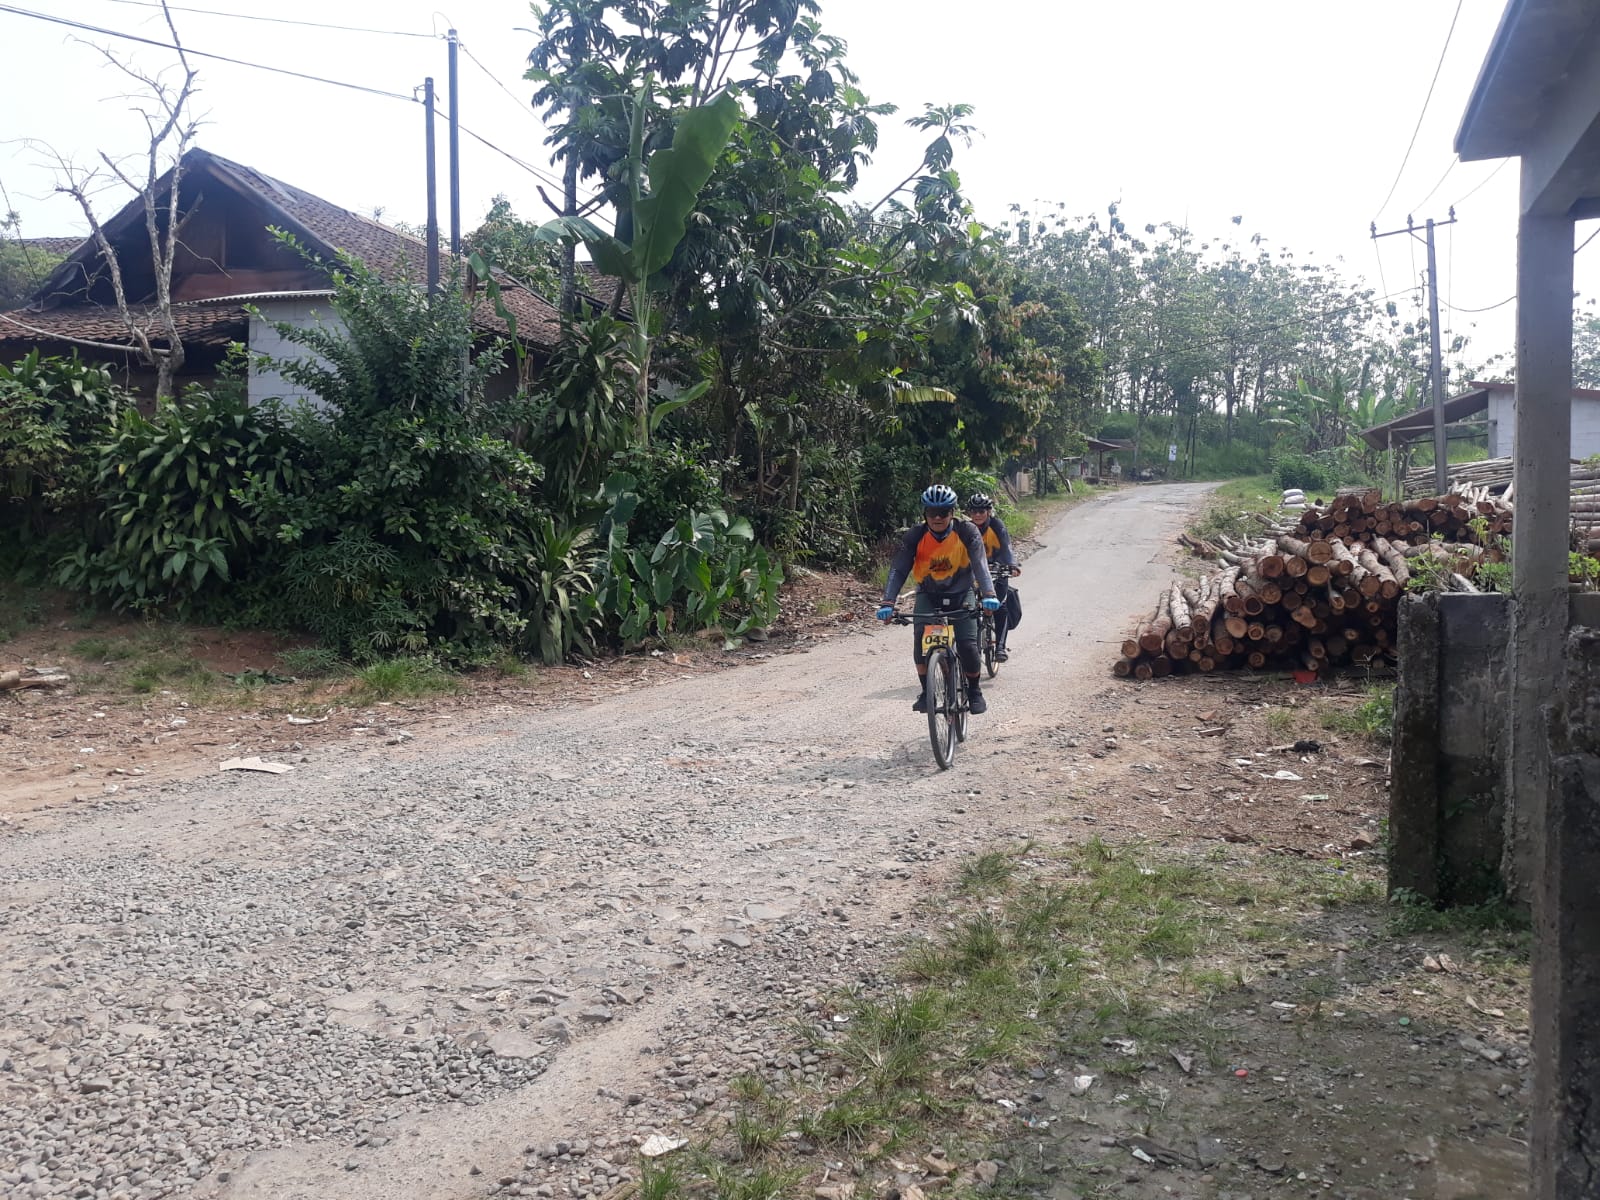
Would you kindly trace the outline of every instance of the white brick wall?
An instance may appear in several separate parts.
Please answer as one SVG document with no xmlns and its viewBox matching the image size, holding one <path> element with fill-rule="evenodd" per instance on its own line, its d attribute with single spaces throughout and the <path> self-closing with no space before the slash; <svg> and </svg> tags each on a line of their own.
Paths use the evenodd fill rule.
<svg viewBox="0 0 1600 1200">
<path fill-rule="evenodd" d="M 1600 399 L 1575 397 L 1572 402 L 1572 458 L 1581 459 L 1600 453 Z M 1492 392 L 1489 399 L 1490 438 L 1489 457 L 1510 457 L 1514 455 L 1514 409 L 1512 392 Z"/>
<path fill-rule="evenodd" d="M 275 321 L 302 327 L 321 325 L 342 332 L 343 326 L 327 298 L 262 301 L 257 305 L 261 314 L 250 318 L 249 349 L 252 355 L 267 354 L 280 358 L 312 357 L 301 347 L 285 341 L 274 326 Z M 277 371 L 262 371 L 252 366 L 248 382 L 248 398 L 254 404 L 273 397 L 288 403 L 305 403 L 318 408 L 323 407 L 320 398 L 286 379 Z"/>
</svg>

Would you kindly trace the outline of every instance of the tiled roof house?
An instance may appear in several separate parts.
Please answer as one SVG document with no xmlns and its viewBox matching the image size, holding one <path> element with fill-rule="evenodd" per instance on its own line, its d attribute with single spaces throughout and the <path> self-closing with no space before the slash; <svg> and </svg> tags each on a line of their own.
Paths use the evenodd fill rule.
<svg viewBox="0 0 1600 1200">
<path fill-rule="evenodd" d="M 184 155 L 179 197 L 184 226 L 172 278 L 173 313 L 187 355 L 180 381 L 210 378 L 233 342 L 259 352 L 277 352 L 275 323 L 334 319 L 329 305 L 330 279 L 267 233 L 270 226 L 285 229 L 322 257 L 348 251 L 383 278 L 423 277 L 426 249 L 424 241 L 339 207 L 315 195 L 210 152 L 194 148 Z M 0 313 L 0 361 L 11 361 L 35 347 L 47 353 L 78 353 L 124 367 L 135 386 L 152 383 L 154 375 L 140 365 L 120 316 L 98 243 L 92 238 L 78 244 L 23 309 Z M 154 295 L 154 275 L 141 202 L 137 197 L 103 226 L 119 257 L 130 305 L 150 305 Z M 560 318 L 552 303 L 518 283 L 501 278 L 502 301 L 517 320 L 517 335 L 536 353 L 555 347 Z M 508 330 L 486 297 L 477 300 L 474 323 L 488 335 Z M 251 395 L 281 395 L 286 382 L 271 374 L 251 377 Z M 157 183 L 158 195 L 165 197 L 171 173 Z M 265 319 L 252 319 L 245 305 L 259 309 Z M 100 343 L 101 349 L 84 348 L 83 342 Z M 129 347 L 120 353 L 106 346 Z"/>
</svg>

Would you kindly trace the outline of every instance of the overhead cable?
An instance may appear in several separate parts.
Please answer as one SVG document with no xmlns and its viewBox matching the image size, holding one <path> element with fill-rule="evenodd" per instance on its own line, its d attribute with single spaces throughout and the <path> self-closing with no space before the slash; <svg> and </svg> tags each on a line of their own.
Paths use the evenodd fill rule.
<svg viewBox="0 0 1600 1200">
<path fill-rule="evenodd" d="M 1403 175 L 1424 120 L 1463 5 L 1464 0 L 1457 0 L 1457 4 L 1441 50 L 1436 67 L 1404 156 L 1388 193 L 1373 218 L 1374 222 L 1383 214 L 1394 194 Z"/>
</svg>

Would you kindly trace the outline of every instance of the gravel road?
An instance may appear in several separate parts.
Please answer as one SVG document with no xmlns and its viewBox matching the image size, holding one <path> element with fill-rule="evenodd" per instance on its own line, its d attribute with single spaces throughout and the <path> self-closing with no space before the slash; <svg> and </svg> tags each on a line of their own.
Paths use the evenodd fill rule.
<svg viewBox="0 0 1600 1200">
<path fill-rule="evenodd" d="M 483 712 L 401 746 L 320 751 L 285 776 L 230 774 L 171 786 L 158 795 L 0 832 L 0 1186 L 5 1196 L 451 1199 L 500 1194 L 598 1196 L 625 1177 L 638 1139 L 722 1102 L 728 1076 L 790 1053 L 773 1033 L 828 991 L 886 970 L 901 923 L 941 862 L 1043 827 L 1061 757 L 1044 734 L 1070 719 L 1075 700 L 1104 686 L 1113 644 L 1166 577 L 1169 540 L 1205 488 L 1129 488 L 1060 517 L 1020 578 L 1027 616 L 953 771 L 936 770 L 913 699 L 907 630 L 876 630 L 749 667 L 538 714 Z M 820 1068 L 796 1054 L 779 1064 L 802 1073 Z"/>
</svg>

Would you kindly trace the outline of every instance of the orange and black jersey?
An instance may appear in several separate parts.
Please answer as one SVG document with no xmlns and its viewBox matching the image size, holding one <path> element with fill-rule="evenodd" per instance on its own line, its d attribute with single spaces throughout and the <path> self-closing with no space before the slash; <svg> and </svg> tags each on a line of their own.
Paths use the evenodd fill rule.
<svg viewBox="0 0 1600 1200">
<path fill-rule="evenodd" d="M 983 597 L 995 596 L 995 587 L 987 566 L 987 555 L 982 536 L 975 525 L 958 517 L 942 537 L 936 534 L 924 523 L 905 531 L 892 561 L 884 596 L 884 604 L 893 605 L 907 577 L 917 582 L 919 592 L 938 597 L 959 597 L 975 586 Z"/>
<path fill-rule="evenodd" d="M 1017 563 L 1009 534 L 1003 522 L 998 516 L 991 513 L 981 532 L 988 561 L 992 564 L 997 561 L 1006 566 L 1015 567 Z"/>
</svg>

